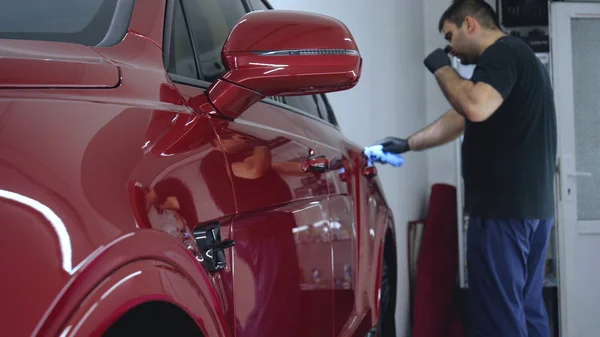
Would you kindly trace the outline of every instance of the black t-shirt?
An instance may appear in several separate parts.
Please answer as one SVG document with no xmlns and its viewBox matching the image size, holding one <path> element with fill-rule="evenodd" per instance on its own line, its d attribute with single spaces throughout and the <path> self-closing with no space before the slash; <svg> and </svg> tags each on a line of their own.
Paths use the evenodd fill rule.
<svg viewBox="0 0 600 337">
<path fill-rule="evenodd" d="M 476 82 L 484 82 L 495 88 L 504 98 L 503 104 L 484 122 L 471 122 L 467 120 L 462 148 L 463 175 L 465 186 L 465 210 L 468 214 L 488 217 L 525 219 L 554 217 L 554 180 L 557 142 L 555 109 L 551 84 L 547 71 L 528 45 L 518 38 L 511 36 L 504 36 L 485 50 L 476 66 L 471 81 Z"/>
</svg>

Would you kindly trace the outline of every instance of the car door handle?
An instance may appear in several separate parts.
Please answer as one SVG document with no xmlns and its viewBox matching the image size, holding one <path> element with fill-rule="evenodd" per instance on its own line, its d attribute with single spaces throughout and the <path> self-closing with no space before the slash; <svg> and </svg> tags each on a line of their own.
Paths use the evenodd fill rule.
<svg viewBox="0 0 600 337">
<path fill-rule="evenodd" d="M 377 168 L 374 166 L 368 166 L 363 168 L 362 173 L 365 177 L 370 178 L 374 178 L 376 175 L 377 177 Z"/>
<path fill-rule="evenodd" d="M 309 156 L 307 160 L 303 165 L 303 171 L 306 172 L 322 173 L 328 170 L 329 168 L 329 162 L 326 156 L 322 155 L 312 155 L 314 156 Z"/>
</svg>

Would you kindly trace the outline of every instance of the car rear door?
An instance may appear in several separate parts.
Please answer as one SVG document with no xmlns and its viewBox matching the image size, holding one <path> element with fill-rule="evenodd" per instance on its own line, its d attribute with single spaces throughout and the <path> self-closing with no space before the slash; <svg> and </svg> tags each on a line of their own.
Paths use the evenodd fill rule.
<svg viewBox="0 0 600 337">
<path fill-rule="evenodd" d="M 329 192 L 327 181 L 322 175 L 303 169 L 312 156 L 318 156 L 315 147 L 316 143 L 308 139 L 303 127 L 304 117 L 285 108 L 276 97 L 255 104 L 234 121 L 212 118 L 212 124 L 220 140 L 210 157 L 200 168 L 200 174 L 205 175 L 215 165 L 225 164 L 233 186 L 236 212 L 229 235 L 235 242 L 230 259 L 232 273 L 221 273 L 232 306 L 228 315 L 238 336 L 332 336 L 333 294 L 332 252 L 329 245 L 324 243 L 329 230 L 327 200 Z M 166 58 L 167 67 L 174 69 L 171 76 L 191 107 L 198 108 L 207 87 L 225 72 L 221 59 L 221 48 L 230 30 L 250 7 L 239 0 L 182 0 L 181 17 L 173 19 L 174 25 L 187 23 L 191 37 L 191 47 L 185 37 L 171 42 L 172 53 L 190 47 L 198 57 L 194 59 L 179 60 Z M 219 202 L 222 193 L 219 186 L 208 181 L 211 198 L 224 208 L 228 206 Z"/>
</svg>

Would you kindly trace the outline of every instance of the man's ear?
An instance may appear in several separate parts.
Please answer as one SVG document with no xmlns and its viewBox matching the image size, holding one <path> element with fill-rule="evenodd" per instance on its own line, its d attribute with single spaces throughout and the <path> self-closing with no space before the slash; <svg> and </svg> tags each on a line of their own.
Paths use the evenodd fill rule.
<svg viewBox="0 0 600 337">
<path fill-rule="evenodd" d="M 476 19 L 471 16 L 466 16 L 463 25 L 465 25 L 466 32 L 470 34 L 474 33 L 478 28 L 479 24 Z"/>
</svg>

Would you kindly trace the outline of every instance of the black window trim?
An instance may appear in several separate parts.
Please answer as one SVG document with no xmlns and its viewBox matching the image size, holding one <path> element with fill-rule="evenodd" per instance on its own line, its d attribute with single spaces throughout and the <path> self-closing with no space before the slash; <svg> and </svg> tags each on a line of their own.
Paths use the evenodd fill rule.
<svg viewBox="0 0 600 337">
<path fill-rule="evenodd" d="M 264 0 L 256 0 L 261 2 L 270 10 L 274 9 L 270 4 L 268 1 Z M 249 7 L 250 7 L 254 10 L 259 10 L 255 8 L 254 7 L 250 0 L 247 1 Z"/>
<path fill-rule="evenodd" d="M 174 75 L 168 72 L 168 65 L 170 62 L 171 53 L 170 55 L 171 39 L 173 28 L 173 21 L 175 2 L 179 0 L 167 0 L 166 3 L 163 31 L 163 65 L 169 76 Z"/>
<path fill-rule="evenodd" d="M 288 103 L 286 103 L 286 98 L 289 97 L 303 97 L 307 98 L 310 96 L 315 106 L 317 115 L 319 116 L 316 116 L 307 112 L 306 113 L 311 115 L 312 116 L 322 119 L 324 119 L 318 106 L 318 104 L 316 98 L 314 94 L 306 94 L 308 95 L 292 96 L 281 96 L 283 101 L 281 103 L 291 107 L 300 111 L 305 111 L 294 106 Z"/>
<path fill-rule="evenodd" d="M 169 54 L 173 22 L 174 9 L 176 2 L 180 3 L 185 16 L 185 9 L 180 0 L 168 0 L 165 12 L 165 20 L 163 36 L 163 57 L 165 69 L 170 56 Z M 261 102 L 284 109 L 321 122 L 340 131 L 339 125 L 331 123 L 328 119 L 322 118 L 312 115 L 307 112 L 281 102 L 275 98 L 264 98 Z M 186 85 L 207 90 L 211 83 L 199 78 L 193 78 L 171 73 L 167 72 L 172 82 L 183 85 Z M 186 17 L 186 27 L 192 40 L 194 56 L 197 74 L 200 78 L 200 70 L 197 61 L 197 54 L 188 22 Z M 327 108 L 329 116 L 331 108 L 327 99 L 323 96 L 323 100 Z M 246 8 L 250 10 L 246 1 L 241 0 Z M 316 98 L 311 95 L 317 106 Z M 320 108 L 318 110 L 320 115 Z M 269 4 L 264 1 L 263 3 Z"/>
<path fill-rule="evenodd" d="M 326 94 L 324 93 L 323 93 L 318 95 L 322 97 L 321 98 L 326 108 L 327 118 L 329 123 L 333 125 L 338 129 L 340 129 L 338 121 L 334 111 L 330 103 Z"/>
<path fill-rule="evenodd" d="M 264 98 L 261 102 L 284 109 L 289 111 L 321 122 L 338 130 L 340 129 L 338 125 L 333 124 L 326 120 L 310 114 L 304 111 L 294 107 L 278 101 L 274 100 L 270 98 Z M 173 82 L 178 84 L 191 86 L 194 87 L 204 89 L 206 90 L 212 83 L 203 80 L 195 79 L 175 74 L 169 73 L 169 76 Z M 329 110 L 329 105 L 327 102 L 326 104 Z"/>
<path fill-rule="evenodd" d="M 317 113 L 318 113 L 320 118 L 328 120 L 324 114 L 325 112 L 320 110 L 322 109 L 320 108 L 318 103 L 317 94 L 313 94 L 311 95 L 310 95 L 313 100 L 315 105 L 317 109 Z"/>
<path fill-rule="evenodd" d="M 204 81 L 204 73 L 203 75 L 200 62 L 200 58 L 196 41 L 194 37 L 194 32 L 191 26 L 190 20 L 188 17 L 188 12 L 189 8 L 186 8 L 185 1 L 183 0 L 175 0 L 181 3 L 184 14 L 187 29 L 191 39 L 192 43 L 192 47 L 194 55 L 194 58 L 198 73 L 198 78 Z M 245 13 L 243 14 L 249 13 L 250 9 L 249 5 L 243 0 L 236 0 L 241 2 L 243 6 Z"/>
<path fill-rule="evenodd" d="M 176 74 L 168 73 L 169 76 L 174 83 L 191 86 L 194 87 L 204 89 L 206 90 L 212 83 L 206 81 L 201 79 L 196 79 Z"/>
<path fill-rule="evenodd" d="M 310 118 L 321 122 L 338 130 L 340 129 L 339 126 L 335 125 L 331 123 L 327 120 L 320 118 L 309 113 L 289 105 L 270 99 L 266 99 L 262 102 L 276 106 L 287 110 Z"/>
<path fill-rule="evenodd" d="M 200 68 L 198 63 L 196 45 L 192 36 L 191 33 L 185 9 L 181 0 L 168 0 L 166 6 L 163 33 L 163 65 L 167 70 L 171 55 L 170 56 L 171 39 L 173 28 L 173 23 L 175 7 L 178 3 L 181 8 L 184 18 L 186 29 L 192 45 L 192 50 L 194 61 L 196 75 L 197 79 L 201 78 Z M 183 78 L 184 76 L 168 73 L 169 76 L 177 76 Z"/>
<path fill-rule="evenodd" d="M 245 9 L 246 13 L 247 13 L 251 12 L 252 8 L 251 10 L 251 3 L 250 5 L 249 1 L 243 0 L 238 0 L 241 1 Z"/>
<path fill-rule="evenodd" d="M 175 0 L 179 2 L 182 10 L 186 27 L 190 40 L 192 47 L 192 51 L 194 58 L 194 63 L 196 67 L 196 73 L 197 78 L 202 80 L 203 76 L 201 70 L 201 66 L 199 62 L 197 44 L 194 37 L 192 30 L 190 26 L 190 21 L 188 17 L 187 10 L 183 0 Z"/>
</svg>

